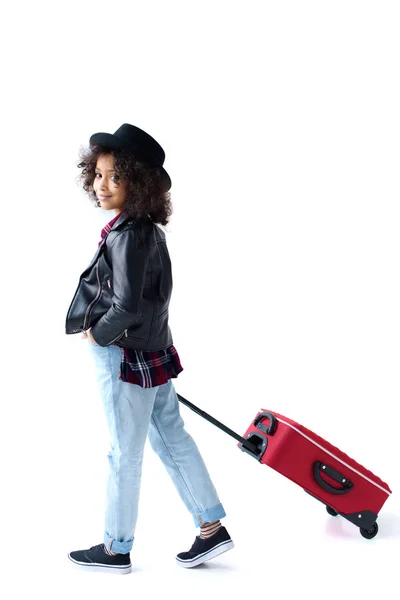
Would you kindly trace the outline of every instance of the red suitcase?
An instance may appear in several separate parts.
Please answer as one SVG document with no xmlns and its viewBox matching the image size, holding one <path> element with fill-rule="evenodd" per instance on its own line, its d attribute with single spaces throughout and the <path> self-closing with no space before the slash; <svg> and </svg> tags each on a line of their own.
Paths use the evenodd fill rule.
<svg viewBox="0 0 400 600">
<path fill-rule="evenodd" d="M 362 536 L 368 539 L 374 538 L 378 531 L 378 514 L 391 492 L 390 488 L 378 477 L 325 440 L 296 422 L 276 412 L 261 410 L 242 437 L 237 434 L 224 425 L 177 394 L 180 401 L 209 421 L 239 441 L 239 448 L 248 453 L 260 462 L 269 466 L 303 488 L 306 492 L 325 504 L 329 514 L 335 516 L 340 515 L 358 527 Z"/>
</svg>

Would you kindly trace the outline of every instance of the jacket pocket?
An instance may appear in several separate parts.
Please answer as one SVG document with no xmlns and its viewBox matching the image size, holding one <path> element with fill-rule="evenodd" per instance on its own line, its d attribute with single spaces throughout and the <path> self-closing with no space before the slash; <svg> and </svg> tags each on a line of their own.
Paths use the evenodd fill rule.
<svg viewBox="0 0 400 600">
<path fill-rule="evenodd" d="M 108 275 L 104 277 L 102 281 L 102 286 L 105 291 L 108 292 L 112 293 L 112 282 L 111 277 L 112 276 Z"/>
<path fill-rule="evenodd" d="M 126 338 L 127 336 L 127 329 L 125 329 L 122 334 L 120 334 L 114 339 L 107 344 L 107 346 L 108 346 L 123 338 Z"/>
</svg>

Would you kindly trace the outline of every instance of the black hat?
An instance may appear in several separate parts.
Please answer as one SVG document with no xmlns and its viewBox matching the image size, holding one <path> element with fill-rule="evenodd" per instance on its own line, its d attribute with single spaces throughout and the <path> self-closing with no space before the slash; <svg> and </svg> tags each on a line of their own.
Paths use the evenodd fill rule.
<svg viewBox="0 0 400 600">
<path fill-rule="evenodd" d="M 130 151 L 136 155 L 138 159 L 141 159 L 151 166 L 160 168 L 161 171 L 166 181 L 166 191 L 170 189 L 171 185 L 171 180 L 168 174 L 163 167 L 165 157 L 165 153 L 163 149 L 157 141 L 143 130 L 131 124 L 124 123 L 112 134 L 102 132 L 93 134 L 90 138 L 89 144 L 100 144 L 112 149 L 117 149 Z"/>
</svg>

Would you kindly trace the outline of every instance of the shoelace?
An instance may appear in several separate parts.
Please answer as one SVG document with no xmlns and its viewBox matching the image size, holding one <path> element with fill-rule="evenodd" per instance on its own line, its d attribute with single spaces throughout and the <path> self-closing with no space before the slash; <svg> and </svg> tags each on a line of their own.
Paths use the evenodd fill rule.
<svg viewBox="0 0 400 600">
<path fill-rule="evenodd" d="M 104 543 L 93 546 L 88 550 L 92 551 L 91 550 L 103 549 L 104 544 L 102 544 Z"/>
</svg>

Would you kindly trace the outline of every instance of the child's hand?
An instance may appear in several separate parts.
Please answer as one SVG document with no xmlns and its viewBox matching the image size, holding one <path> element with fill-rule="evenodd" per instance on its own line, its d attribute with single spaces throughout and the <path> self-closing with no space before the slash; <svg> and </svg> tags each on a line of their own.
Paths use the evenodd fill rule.
<svg viewBox="0 0 400 600">
<path fill-rule="evenodd" d="M 91 328 L 90 328 L 85 332 L 87 336 L 87 337 L 92 343 L 96 344 L 96 342 L 91 333 Z"/>
<path fill-rule="evenodd" d="M 82 333 L 81 339 L 89 339 L 91 342 L 96 344 L 96 343 L 91 333 L 91 328 L 88 329 Z"/>
</svg>

